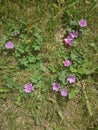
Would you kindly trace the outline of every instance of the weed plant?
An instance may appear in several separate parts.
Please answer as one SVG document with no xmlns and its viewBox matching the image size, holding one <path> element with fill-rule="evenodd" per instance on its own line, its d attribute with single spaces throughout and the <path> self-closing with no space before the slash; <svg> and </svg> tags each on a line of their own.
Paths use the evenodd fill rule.
<svg viewBox="0 0 98 130">
<path fill-rule="evenodd" d="M 97 91 L 97 69 L 98 71 L 97 62 L 97 58 L 98 48 L 97 43 L 98 39 L 96 35 L 97 31 L 96 28 L 97 22 L 93 25 L 97 18 L 94 17 L 97 13 L 96 9 L 98 5 L 96 1 L 85 1 L 74 0 L 76 1 L 70 0 L 65 1 L 63 0 L 58 0 L 53 2 L 52 0 L 34 1 L 25 1 L 1 1 L 0 4 L 1 11 L 0 12 L 0 19 L 1 17 L 0 26 L 2 27 L 0 32 L 1 36 L 0 44 L 1 64 L 0 62 L 1 78 L 0 96 L 6 103 L 7 99 L 11 99 L 10 103 L 14 102 L 13 104 L 17 107 L 18 105 L 21 109 L 20 112 L 27 111 L 26 116 L 29 109 L 29 118 L 32 123 L 27 123 L 26 127 L 24 128 L 24 122 L 26 123 L 27 120 L 22 122 L 20 129 L 28 129 L 32 129 L 31 124 L 34 125 L 33 129 L 36 130 L 35 126 L 41 127 L 39 129 L 44 129 L 51 130 L 49 129 L 61 130 L 59 129 L 65 130 L 66 129 L 75 130 L 90 129 L 90 122 L 93 122 L 92 127 L 97 130 L 97 117 L 95 116 L 96 108 L 93 109 L 94 102 L 92 101 L 95 97 L 95 103 L 96 101 L 96 95 L 95 91 Z M 18 128 L 13 121 L 17 119 L 13 116 L 14 117 L 8 118 L 9 122 L 8 127 L 1 126 L 1 129 L 7 129 L 9 126 L 9 129 L 18 129 Z M 63 29 L 65 33 L 57 35 L 60 30 Z M 71 120 L 73 124 L 68 125 L 69 120 Z M 25 119 L 22 114 L 21 118 Z M 77 103 L 76 110 L 74 108 Z M 56 39 L 57 36 L 59 40 Z M 81 119 L 83 120 L 81 124 Z M 95 117 L 95 120 L 92 119 Z M 62 38 L 60 37 L 62 34 Z M 94 93 L 92 95 L 90 93 Z"/>
</svg>

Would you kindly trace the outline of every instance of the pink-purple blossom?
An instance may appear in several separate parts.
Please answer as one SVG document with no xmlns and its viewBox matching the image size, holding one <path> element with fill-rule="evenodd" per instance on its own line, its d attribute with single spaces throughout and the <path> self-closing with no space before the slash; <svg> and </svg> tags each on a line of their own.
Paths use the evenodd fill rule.
<svg viewBox="0 0 98 130">
<path fill-rule="evenodd" d="M 58 90 L 62 87 L 56 82 L 55 81 L 52 85 L 52 89 L 55 91 L 60 91 Z"/>
<path fill-rule="evenodd" d="M 5 46 L 7 49 L 13 49 L 14 47 L 14 43 L 10 41 L 6 43 Z"/>
<path fill-rule="evenodd" d="M 73 39 L 69 37 L 68 37 L 64 39 L 64 43 L 70 46 L 73 45 Z"/>
<path fill-rule="evenodd" d="M 76 77 L 72 75 L 71 75 L 67 77 L 67 81 L 70 83 L 75 83 L 76 79 Z"/>
<path fill-rule="evenodd" d="M 62 96 L 66 97 L 68 94 L 66 90 L 61 90 L 60 92 L 61 96 Z"/>
<path fill-rule="evenodd" d="M 80 27 L 86 27 L 87 25 L 87 21 L 83 19 L 82 18 L 79 22 Z"/>
<path fill-rule="evenodd" d="M 24 92 L 27 93 L 32 93 L 30 92 L 34 91 L 34 86 L 31 84 L 33 83 L 29 84 L 25 84 L 24 87 Z"/>
<path fill-rule="evenodd" d="M 18 32 L 14 32 L 13 35 L 16 36 L 20 33 Z"/>
<path fill-rule="evenodd" d="M 63 61 L 64 66 L 68 67 L 73 63 L 69 60 L 64 60 L 66 61 Z"/>
<path fill-rule="evenodd" d="M 67 36 L 68 37 L 64 39 L 64 43 L 71 46 L 72 44 L 73 46 L 73 39 L 78 37 L 78 31 L 74 31 L 74 30 Z"/>
<path fill-rule="evenodd" d="M 78 37 L 78 31 L 74 31 L 74 29 L 69 35 L 70 38 L 73 39 Z"/>
</svg>

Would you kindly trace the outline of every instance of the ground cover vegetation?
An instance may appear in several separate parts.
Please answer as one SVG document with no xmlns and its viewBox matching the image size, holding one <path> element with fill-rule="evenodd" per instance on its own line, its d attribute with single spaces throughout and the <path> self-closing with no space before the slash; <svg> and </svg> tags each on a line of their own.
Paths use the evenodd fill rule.
<svg viewBox="0 0 98 130">
<path fill-rule="evenodd" d="M 0 3 L 0 53 L 1 56 L 0 59 L 0 129 L 3 130 L 98 130 L 98 100 L 97 102 L 98 94 L 98 80 L 97 82 L 98 74 L 98 37 L 97 35 L 98 31 L 97 27 L 98 23 L 98 4 L 97 0 L 82 0 L 84 1 L 76 0 L 32 0 L 33 1 L 27 0 L 21 0 L 17 1 L 13 0 L 1 0 Z"/>
</svg>

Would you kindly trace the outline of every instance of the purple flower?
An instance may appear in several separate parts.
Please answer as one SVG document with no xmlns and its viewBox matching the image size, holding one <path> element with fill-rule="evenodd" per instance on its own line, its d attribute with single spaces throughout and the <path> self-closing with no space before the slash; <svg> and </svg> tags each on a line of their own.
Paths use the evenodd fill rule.
<svg viewBox="0 0 98 130">
<path fill-rule="evenodd" d="M 59 91 L 60 87 L 61 87 L 58 83 L 54 82 L 52 85 L 54 91 Z"/>
<path fill-rule="evenodd" d="M 68 36 L 68 37 L 64 39 L 64 43 L 71 46 L 72 44 L 73 46 L 73 39 Z"/>
<path fill-rule="evenodd" d="M 32 93 L 30 92 L 34 91 L 34 86 L 31 84 L 25 84 L 24 87 L 24 92 L 27 93 Z"/>
<path fill-rule="evenodd" d="M 87 25 L 87 21 L 83 19 L 79 21 L 80 28 L 81 27 L 86 27 Z"/>
<path fill-rule="evenodd" d="M 18 32 L 14 32 L 13 35 L 16 36 L 19 34 Z"/>
<path fill-rule="evenodd" d="M 10 41 L 6 43 L 5 46 L 7 49 L 13 49 L 14 47 L 14 43 Z"/>
<path fill-rule="evenodd" d="M 77 38 L 78 36 L 78 31 L 74 31 L 74 29 L 69 35 L 69 37 L 73 39 L 73 38 Z"/>
<path fill-rule="evenodd" d="M 73 35 L 72 37 L 71 32 L 67 37 L 67 39 L 73 40 Z"/>
<path fill-rule="evenodd" d="M 60 92 L 61 96 L 65 96 L 64 97 L 68 95 L 67 91 L 65 90 L 61 90 Z"/>
<path fill-rule="evenodd" d="M 69 66 L 71 65 L 71 61 L 70 60 L 67 60 L 63 61 L 64 66 L 70 67 Z"/>
<path fill-rule="evenodd" d="M 67 77 L 67 81 L 70 83 L 74 83 L 76 81 L 76 77 L 72 75 L 71 75 Z"/>
</svg>

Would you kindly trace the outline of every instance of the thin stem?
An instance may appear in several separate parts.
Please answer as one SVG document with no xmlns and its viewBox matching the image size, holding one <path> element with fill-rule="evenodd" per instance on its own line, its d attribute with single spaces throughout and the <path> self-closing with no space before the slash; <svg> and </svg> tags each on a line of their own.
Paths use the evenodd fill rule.
<svg viewBox="0 0 98 130">
<path fill-rule="evenodd" d="M 80 80 L 80 83 L 82 87 L 82 88 L 86 101 L 87 108 L 90 115 L 91 117 L 93 115 L 90 104 L 88 98 L 85 88 L 85 86 Z"/>
</svg>

